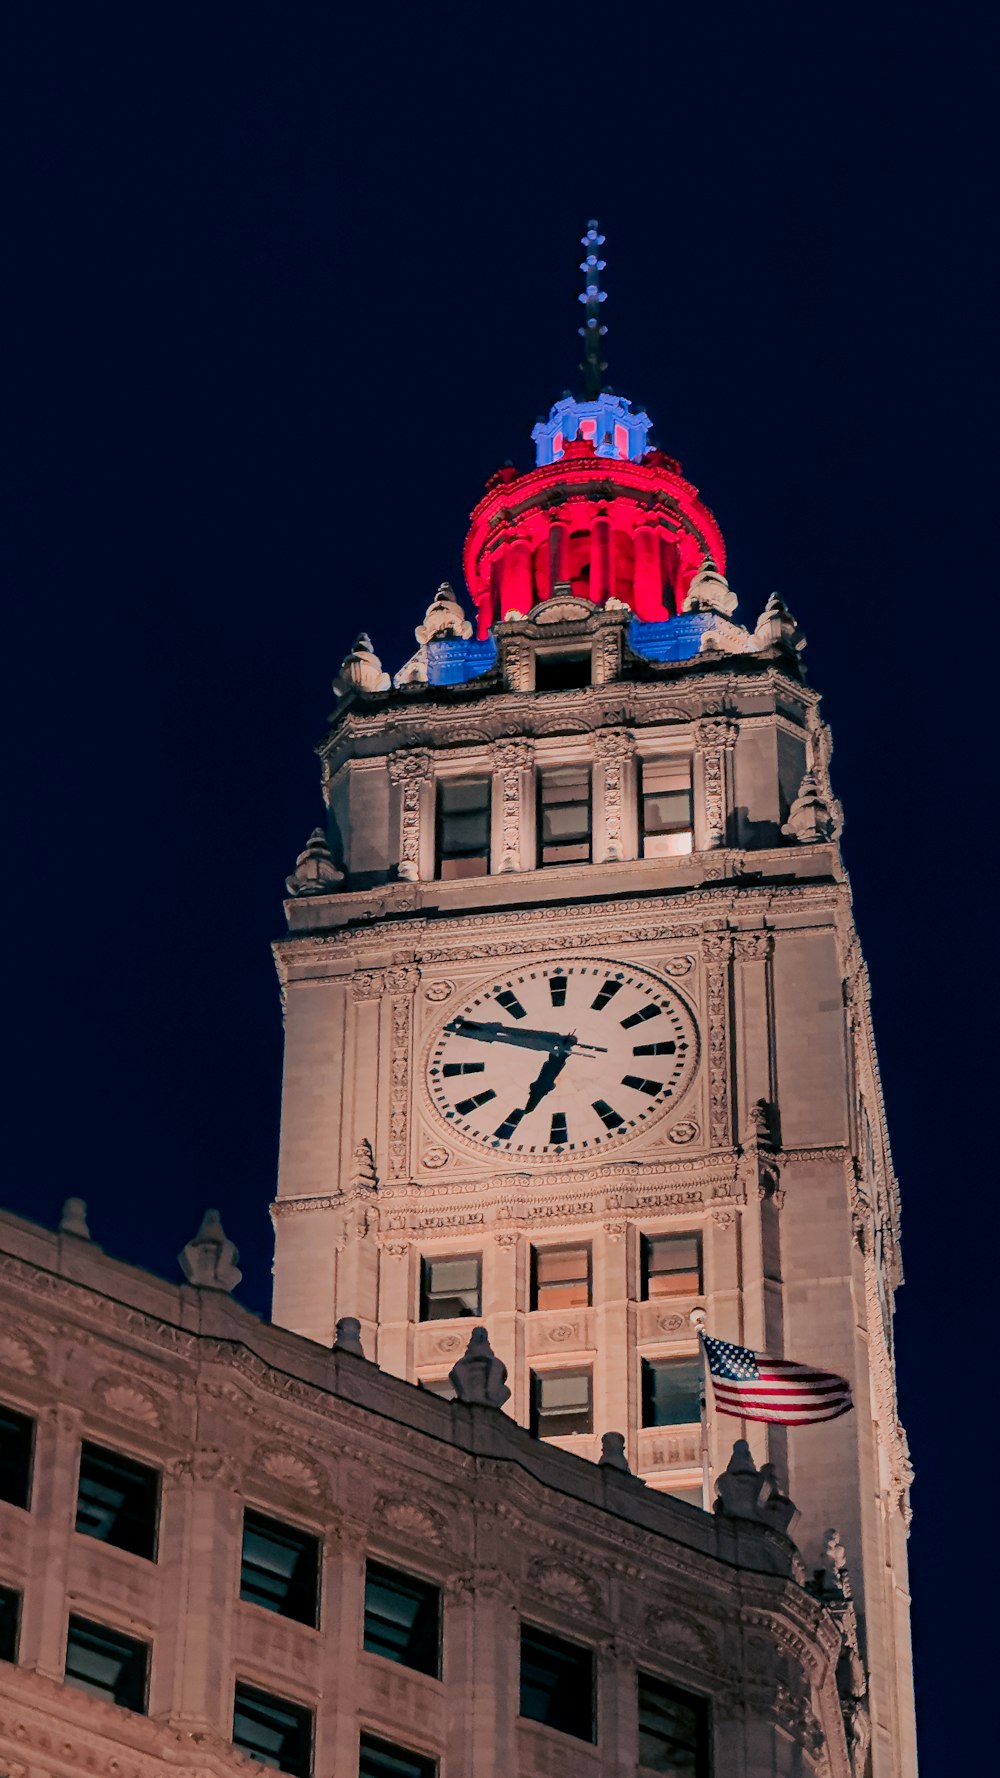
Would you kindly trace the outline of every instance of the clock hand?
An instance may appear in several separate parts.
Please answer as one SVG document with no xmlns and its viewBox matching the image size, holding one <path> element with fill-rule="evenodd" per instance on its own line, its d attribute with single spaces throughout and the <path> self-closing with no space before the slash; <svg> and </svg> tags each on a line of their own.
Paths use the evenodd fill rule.
<svg viewBox="0 0 1000 1778">
<path fill-rule="evenodd" d="M 536 1109 L 541 1100 L 552 1090 L 558 1077 L 572 1053 L 567 1047 L 561 1046 L 550 1052 L 537 1077 L 531 1084 L 524 1110 L 525 1115 Z"/>
<path fill-rule="evenodd" d="M 510 1028 L 495 1022 L 482 1022 L 456 1018 L 448 1023 L 445 1029 L 454 1034 L 461 1035 L 477 1041 L 505 1043 L 517 1047 L 550 1051 L 563 1047 L 587 1053 L 607 1053 L 605 1047 L 583 1043 L 573 1034 Z"/>
</svg>

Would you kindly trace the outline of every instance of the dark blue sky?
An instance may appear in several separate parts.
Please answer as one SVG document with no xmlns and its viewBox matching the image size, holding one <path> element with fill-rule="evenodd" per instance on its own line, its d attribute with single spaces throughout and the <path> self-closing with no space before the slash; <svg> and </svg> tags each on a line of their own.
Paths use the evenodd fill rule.
<svg viewBox="0 0 1000 1778">
<path fill-rule="evenodd" d="M 175 1253 L 213 1202 L 245 1257 L 244 1301 L 267 1309 L 282 1032 L 268 943 L 280 931 L 282 879 L 320 813 L 315 746 L 331 703 L 329 680 L 362 623 L 393 670 L 442 577 L 459 584 L 464 524 L 488 474 L 505 459 L 529 463 L 531 423 L 577 376 L 577 236 L 590 213 L 606 230 L 609 382 L 653 413 L 656 442 L 679 458 L 721 521 L 745 620 L 778 588 L 808 634 L 807 666 L 826 700 L 904 1208 L 905 1285 L 898 1314 L 901 1397 L 916 1462 L 913 1574 L 924 1771 L 957 1769 L 987 1745 L 972 1709 L 979 1652 L 974 1585 L 983 1419 L 970 1343 L 992 1284 L 986 1178 L 996 1174 L 987 990 L 997 742 L 987 714 L 990 446 L 985 236 L 989 46 L 972 27 L 900 7 L 635 9 L 426 7 L 347 24 L 345 7 L 38 7 L 5 35 L 7 380 L 5 681 L 9 1026 L 6 1203 L 47 1223 L 70 1192 L 88 1199 L 94 1236 L 113 1252 L 173 1275 Z"/>
</svg>

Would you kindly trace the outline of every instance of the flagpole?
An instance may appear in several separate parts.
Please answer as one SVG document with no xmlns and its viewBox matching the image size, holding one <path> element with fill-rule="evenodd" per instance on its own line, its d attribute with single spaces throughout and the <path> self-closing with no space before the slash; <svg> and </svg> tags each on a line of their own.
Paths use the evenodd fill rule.
<svg viewBox="0 0 1000 1778">
<path fill-rule="evenodd" d="M 711 1485 L 708 1422 L 710 1379 L 707 1361 L 707 1352 L 704 1341 L 703 1330 L 706 1317 L 704 1310 L 696 1309 L 691 1312 L 690 1320 L 697 1332 L 701 1364 L 700 1425 L 701 1458 L 703 1497 L 703 1510 L 711 1511 Z"/>
</svg>

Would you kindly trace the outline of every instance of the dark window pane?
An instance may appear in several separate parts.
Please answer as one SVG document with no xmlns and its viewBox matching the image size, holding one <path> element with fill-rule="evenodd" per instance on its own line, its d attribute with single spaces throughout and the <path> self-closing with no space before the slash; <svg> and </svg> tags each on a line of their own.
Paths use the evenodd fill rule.
<svg viewBox="0 0 1000 1778">
<path fill-rule="evenodd" d="M 440 1593 L 437 1587 L 417 1577 L 401 1572 L 369 1560 L 366 1566 L 364 1645 L 366 1650 L 435 1677 L 440 1677 Z"/>
<path fill-rule="evenodd" d="M 542 865 L 561 862 L 589 861 L 591 828 L 591 781 L 589 767 L 552 768 L 539 774 L 539 858 Z"/>
<path fill-rule="evenodd" d="M 438 1764 L 435 1760 L 363 1733 L 360 1740 L 359 1778 L 435 1778 Z"/>
<path fill-rule="evenodd" d="M 17 1655 L 20 1608 L 20 1594 L 12 1589 L 0 1586 L 0 1661 L 15 1662 Z"/>
<path fill-rule="evenodd" d="M 235 1690 L 233 1733 L 233 1745 L 258 1762 L 300 1778 L 307 1778 L 311 1768 L 312 1731 L 312 1712 L 303 1706 L 275 1697 L 248 1685 L 237 1683 Z"/>
<path fill-rule="evenodd" d="M 440 781 L 437 791 L 437 828 L 436 849 L 438 874 L 442 879 L 487 874 L 490 838 L 490 780 L 484 779 Z"/>
<path fill-rule="evenodd" d="M 537 654 L 535 662 L 535 689 L 540 691 L 587 688 L 592 682 L 591 652 L 587 650 L 555 655 Z"/>
<path fill-rule="evenodd" d="M 156 1471 L 118 1453 L 84 1442 L 81 1453 L 76 1522 L 77 1531 L 151 1560 L 155 1559 L 160 1476 Z"/>
<path fill-rule="evenodd" d="M 643 1360 L 642 1369 L 643 1426 L 663 1426 L 699 1423 L 701 1415 L 702 1366 L 699 1358 Z"/>
<path fill-rule="evenodd" d="M 666 1296 L 700 1296 L 702 1289 L 702 1248 L 700 1234 L 687 1234 L 644 1236 L 641 1245 L 642 1267 L 642 1294 L 645 1299 Z"/>
<path fill-rule="evenodd" d="M 532 1309 L 571 1308 L 590 1306 L 591 1298 L 590 1267 L 590 1249 L 588 1244 L 573 1248 L 532 1249 Z"/>
<path fill-rule="evenodd" d="M 318 1619 L 320 1544 L 318 1539 L 247 1508 L 244 1519 L 240 1598 L 278 1614 L 315 1627 Z"/>
<path fill-rule="evenodd" d="M 478 1317 L 481 1313 L 481 1262 L 478 1256 L 454 1257 L 424 1258 L 421 1268 L 421 1320 Z"/>
<path fill-rule="evenodd" d="M 531 1373 L 531 1432 L 538 1437 L 556 1437 L 576 1433 L 590 1433 L 592 1428 L 591 1377 L 589 1368 L 565 1372 Z"/>
<path fill-rule="evenodd" d="M 589 1742 L 596 1740 L 594 1701 L 594 1668 L 592 1652 L 534 1627 L 521 1624 L 520 1715 Z"/>
<path fill-rule="evenodd" d="M 708 1778 L 708 1713 L 706 1701 L 686 1693 L 666 1682 L 648 1675 L 638 1674 L 638 1701 L 640 1764 L 644 1769 L 667 1778 Z"/>
<path fill-rule="evenodd" d="M 69 1620 L 65 1669 L 65 1683 L 102 1697 L 132 1711 L 145 1714 L 149 1663 L 149 1645 L 107 1627 L 71 1615 Z"/>
<path fill-rule="evenodd" d="M 34 1428 L 33 1420 L 11 1408 L 0 1405 L 0 1499 L 25 1509 L 29 1506 Z"/>
</svg>

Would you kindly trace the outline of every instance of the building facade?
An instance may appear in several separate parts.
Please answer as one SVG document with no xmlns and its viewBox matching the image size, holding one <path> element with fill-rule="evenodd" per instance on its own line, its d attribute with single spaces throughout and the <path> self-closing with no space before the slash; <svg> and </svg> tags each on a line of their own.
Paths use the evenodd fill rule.
<svg viewBox="0 0 1000 1778">
<path fill-rule="evenodd" d="M 287 1025 L 277 1229 L 274 1319 L 328 1346 L 339 1316 L 357 1317 L 380 1367 L 440 1393 L 472 1320 L 483 1319 L 510 1375 L 509 1415 L 559 1446 L 595 1460 L 604 1428 L 621 1430 L 630 1466 L 652 1487 L 706 1507 L 729 1452 L 733 1423 L 702 1407 L 698 1330 L 848 1377 L 856 1411 L 825 1426 L 743 1428 L 758 1463 L 770 1462 L 802 1513 L 798 1537 L 809 1566 L 836 1524 L 853 1577 L 868 1683 L 875 1778 L 908 1778 L 915 1768 L 906 1548 L 910 1467 L 895 1400 L 891 1305 L 899 1282 L 898 1211 L 861 955 L 839 843 L 842 816 L 829 779 L 830 737 L 802 665 L 803 636 L 776 595 L 750 632 L 736 621 L 719 525 L 673 459 L 647 446 L 648 419 L 605 391 L 580 402 L 566 397 L 535 430 L 536 467 L 498 472 L 472 516 L 464 563 L 475 619 L 444 585 L 416 630 L 416 654 L 392 679 L 362 635 L 335 680 L 339 706 L 320 752 L 329 823 L 313 835 L 289 880 L 288 933 L 275 947 Z"/>
</svg>

